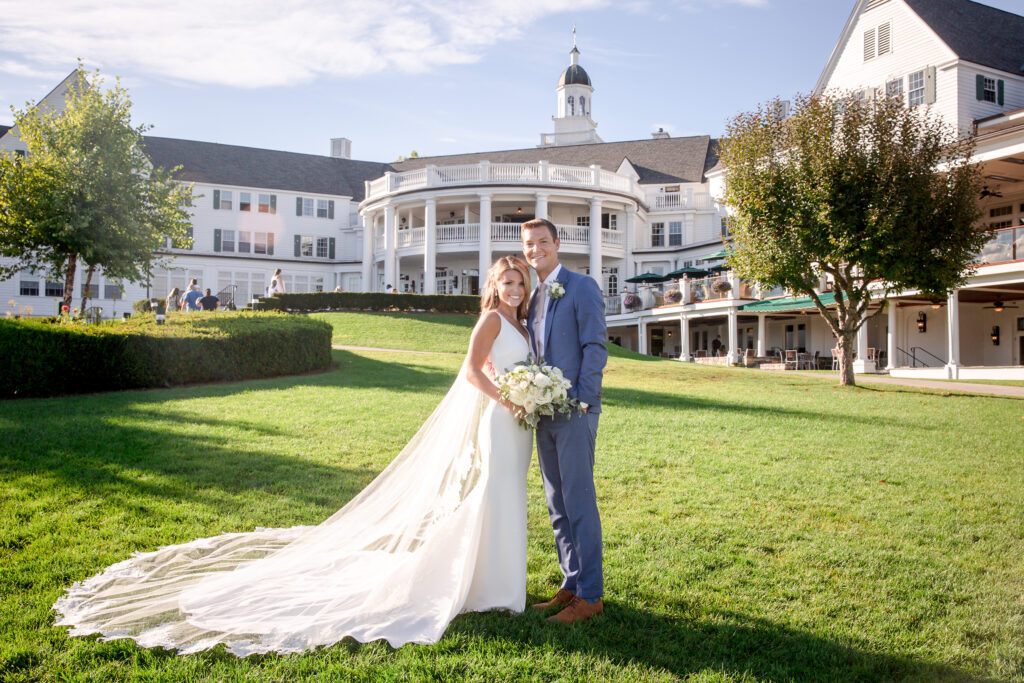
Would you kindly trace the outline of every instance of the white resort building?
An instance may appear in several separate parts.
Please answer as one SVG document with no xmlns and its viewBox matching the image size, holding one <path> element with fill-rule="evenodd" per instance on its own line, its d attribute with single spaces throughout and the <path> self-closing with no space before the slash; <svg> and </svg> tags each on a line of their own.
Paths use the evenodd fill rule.
<svg viewBox="0 0 1024 683">
<path fill-rule="evenodd" d="M 179 178 L 194 185 L 193 244 L 188 250 L 167 244 L 173 266 L 156 273 L 149 289 L 94 277 L 92 294 L 107 318 L 130 310 L 132 300 L 162 295 L 192 278 L 241 304 L 263 292 L 275 267 L 283 269 L 287 291 L 382 290 L 388 285 L 415 293 L 477 293 L 480 275 L 498 255 L 519 252 L 519 225 L 534 217 L 546 217 L 558 226 L 565 265 L 595 277 L 605 293 L 609 339 L 640 352 L 708 363 L 773 362 L 783 367 L 829 366 L 833 337 L 809 302 L 752 287 L 721 268 L 728 211 L 718 202 L 725 171 L 717 166 L 716 141 L 707 136 L 673 138 L 660 130 L 639 141 L 602 142 L 594 118 L 594 87 L 575 46 L 557 84 L 554 129 L 534 148 L 415 158 L 393 163 L 352 160 L 349 139 L 333 138 L 327 157 L 147 136 L 145 149 L 156 166 L 182 166 Z M 1024 18 L 968 0 L 858 0 L 814 90 L 852 89 L 862 97 L 899 96 L 910 106 L 929 106 L 964 130 L 976 130 L 987 186 L 979 202 L 992 237 L 967 285 L 944 301 L 927 301 L 913 292 L 902 292 L 885 314 L 875 317 L 859 336 L 856 371 L 920 376 L 1024 378 L 1024 188 Z M 64 286 L 27 271 L 0 283 L 0 302 L 11 299 L 41 315 L 51 315 Z M 23 150 L 16 131 L 0 126 L 0 150 Z M 626 281 L 642 274 L 673 277 L 667 283 L 627 285 Z M 43 99 L 53 107 L 62 105 L 67 80 Z"/>
</svg>

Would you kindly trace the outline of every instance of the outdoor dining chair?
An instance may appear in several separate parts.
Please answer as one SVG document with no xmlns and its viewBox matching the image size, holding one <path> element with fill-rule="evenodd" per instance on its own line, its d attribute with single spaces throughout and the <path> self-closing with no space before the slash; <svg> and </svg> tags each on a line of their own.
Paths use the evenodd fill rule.
<svg viewBox="0 0 1024 683">
<path fill-rule="evenodd" d="M 795 370 L 799 369 L 799 355 L 797 349 L 787 349 L 785 352 L 785 361 L 784 359 L 785 369 L 790 369 L 790 365 Z"/>
<path fill-rule="evenodd" d="M 832 366 L 832 371 L 838 371 L 840 367 L 839 353 L 837 348 L 831 348 Z"/>
</svg>

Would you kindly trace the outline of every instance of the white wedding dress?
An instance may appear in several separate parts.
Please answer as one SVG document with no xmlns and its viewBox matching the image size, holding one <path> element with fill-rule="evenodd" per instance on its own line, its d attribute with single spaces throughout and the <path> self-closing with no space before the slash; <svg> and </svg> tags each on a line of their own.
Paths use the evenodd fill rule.
<svg viewBox="0 0 1024 683">
<path fill-rule="evenodd" d="M 173 648 L 184 654 L 224 644 L 236 656 L 268 652 L 290 653 L 333 644 L 348 636 L 363 642 L 385 639 L 392 645 L 438 642 L 451 620 L 461 612 L 499 608 L 520 612 L 525 608 L 526 558 L 526 476 L 532 449 L 532 433 L 520 427 L 513 415 L 467 383 L 464 368 L 446 396 L 403 450 L 380 475 L 338 512 L 319 525 L 224 534 L 135 555 L 72 587 L 55 604 L 56 624 L 71 626 L 70 635 L 101 634 L 104 639 L 131 638 L 143 646 Z M 529 343 L 505 318 L 490 354 L 491 364 L 501 373 L 528 356 Z"/>
</svg>

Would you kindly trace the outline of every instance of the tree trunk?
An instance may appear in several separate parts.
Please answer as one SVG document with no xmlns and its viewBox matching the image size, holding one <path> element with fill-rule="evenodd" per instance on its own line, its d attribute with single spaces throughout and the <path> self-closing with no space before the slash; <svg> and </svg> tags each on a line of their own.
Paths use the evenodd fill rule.
<svg viewBox="0 0 1024 683">
<path fill-rule="evenodd" d="M 77 264 L 77 259 L 76 254 L 69 254 L 65 275 L 65 279 L 62 305 L 67 307 L 69 316 L 72 308 L 73 290 L 73 286 L 76 274 Z"/>
<path fill-rule="evenodd" d="M 840 386 L 856 386 L 855 377 L 853 370 L 853 357 L 856 340 L 856 331 L 843 329 L 837 339 L 837 345 L 839 353 L 840 377 Z"/>
<path fill-rule="evenodd" d="M 88 268 L 86 280 L 83 287 L 81 310 L 81 314 L 84 316 L 87 304 L 91 282 L 95 269 L 95 265 L 90 264 L 89 268 Z"/>
</svg>

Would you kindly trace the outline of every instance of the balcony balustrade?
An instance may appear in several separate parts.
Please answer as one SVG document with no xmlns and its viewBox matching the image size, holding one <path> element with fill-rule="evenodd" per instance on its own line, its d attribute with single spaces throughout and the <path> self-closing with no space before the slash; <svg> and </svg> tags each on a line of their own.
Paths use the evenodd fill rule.
<svg viewBox="0 0 1024 683">
<path fill-rule="evenodd" d="M 436 225 L 437 245 L 454 244 L 464 244 L 468 247 L 474 247 L 479 244 L 480 234 L 480 223 L 471 223 L 467 224 Z M 590 226 L 564 225 L 556 225 L 562 245 L 590 246 Z M 521 240 L 521 223 L 490 223 L 490 237 L 492 243 L 510 243 L 519 244 Z M 425 226 L 396 230 L 396 249 L 422 248 L 425 244 Z M 602 229 L 603 248 L 609 249 L 624 248 L 624 234 L 619 230 Z M 379 227 L 374 236 L 374 250 L 379 253 L 385 249 L 385 241 L 383 232 Z"/>
<path fill-rule="evenodd" d="M 655 210 L 671 211 L 672 210 L 711 210 L 714 204 L 709 193 L 703 192 L 698 193 L 671 193 L 657 194 L 653 196 L 653 202 L 648 203 Z"/>
<path fill-rule="evenodd" d="M 645 195 L 634 180 L 600 168 L 554 165 L 543 161 L 535 163 L 490 163 L 485 161 L 478 164 L 447 166 L 428 166 L 424 168 L 396 173 L 387 173 L 384 177 L 365 182 L 366 201 L 372 201 L 391 194 L 429 188 L 440 188 L 473 185 L 509 185 L 526 184 L 613 191 L 628 194 L 641 200 Z"/>
<path fill-rule="evenodd" d="M 1019 260 L 1024 260 L 1024 226 L 1018 226 L 990 231 L 992 237 L 984 246 L 974 261 L 975 265 L 982 265 Z"/>
</svg>

